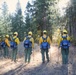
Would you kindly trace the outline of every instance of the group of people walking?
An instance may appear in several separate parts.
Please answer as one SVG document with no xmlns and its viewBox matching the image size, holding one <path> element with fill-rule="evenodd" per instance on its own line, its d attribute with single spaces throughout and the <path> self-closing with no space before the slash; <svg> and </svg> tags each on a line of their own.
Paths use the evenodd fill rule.
<svg viewBox="0 0 76 75">
<path fill-rule="evenodd" d="M 18 46 L 20 42 L 18 37 L 18 33 L 16 32 L 14 32 L 13 37 L 10 43 L 9 39 L 9 35 L 6 35 L 4 41 L 0 42 L 2 43 L 0 44 L 4 51 L 4 58 L 8 58 L 9 50 L 8 48 L 11 47 L 12 51 L 12 61 L 16 62 L 18 47 Z M 61 47 L 62 58 L 62 62 L 63 64 L 67 64 L 68 62 L 69 47 L 70 45 L 70 38 L 67 34 L 67 31 L 65 30 L 64 29 L 63 34 L 59 40 L 58 47 L 59 49 Z M 39 41 L 40 47 L 42 58 L 42 63 L 45 63 L 45 53 L 46 55 L 47 62 L 51 61 L 50 60 L 48 52 L 49 52 L 50 47 L 51 43 L 51 39 L 50 38 L 47 34 L 47 31 L 45 30 L 44 29 L 43 34 L 40 38 Z M 28 63 L 26 62 L 30 63 L 31 58 L 32 50 L 34 47 L 34 38 L 32 36 L 32 32 L 31 31 L 27 33 L 29 34 L 24 38 L 23 44 L 25 49 L 24 51 L 25 55 L 25 63 Z M 4 45 L 5 42 L 5 47 Z"/>
<path fill-rule="evenodd" d="M 18 49 L 17 45 L 20 43 L 18 36 L 17 38 L 18 34 L 17 32 L 14 32 L 12 39 L 10 41 L 9 38 L 10 36 L 9 35 L 5 35 L 5 38 L 2 40 L 0 40 L 0 50 L 1 48 L 0 53 L 2 49 L 3 51 L 3 57 L 5 58 L 9 58 L 9 48 L 13 49 L 12 50 L 12 54 L 11 58 L 12 56 L 12 61 L 16 62 L 17 53 Z M 15 45 L 15 47 L 13 46 Z M 15 41 L 15 44 L 14 43 Z"/>
</svg>

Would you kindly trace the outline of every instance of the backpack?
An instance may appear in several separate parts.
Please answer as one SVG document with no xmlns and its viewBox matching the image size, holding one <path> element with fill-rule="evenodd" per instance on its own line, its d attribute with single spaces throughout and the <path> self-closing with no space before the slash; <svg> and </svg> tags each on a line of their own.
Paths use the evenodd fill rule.
<svg viewBox="0 0 76 75">
<path fill-rule="evenodd" d="M 29 48 L 32 47 L 32 42 L 29 40 L 32 38 L 27 36 L 25 41 L 24 42 L 24 46 L 25 48 Z"/>
<path fill-rule="evenodd" d="M 41 46 L 41 49 L 45 50 L 49 48 L 50 48 L 50 46 L 48 42 L 47 43 L 47 38 L 49 37 L 44 38 L 42 35 L 43 43 L 42 41 L 40 48 Z"/>
<path fill-rule="evenodd" d="M 70 44 L 71 43 L 67 40 L 67 36 L 62 36 L 63 39 L 60 44 L 60 47 L 65 49 L 69 48 Z"/>
<path fill-rule="evenodd" d="M 17 47 L 17 43 L 15 41 L 16 38 L 15 38 L 11 41 L 10 42 L 10 47 L 12 48 L 16 48 Z"/>
<path fill-rule="evenodd" d="M 5 48 L 6 47 L 6 43 L 3 41 L 0 43 L 2 48 Z"/>
</svg>

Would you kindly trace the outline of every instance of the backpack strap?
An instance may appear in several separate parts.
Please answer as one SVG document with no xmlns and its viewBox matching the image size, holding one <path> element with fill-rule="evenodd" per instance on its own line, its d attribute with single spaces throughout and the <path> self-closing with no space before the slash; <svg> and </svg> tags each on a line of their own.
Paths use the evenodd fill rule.
<svg viewBox="0 0 76 75">
<path fill-rule="evenodd" d="M 17 46 L 17 43 L 14 41 L 18 38 L 16 37 L 17 38 L 13 38 L 13 42 L 15 42 Z"/>
<path fill-rule="evenodd" d="M 63 40 L 67 40 L 67 34 L 66 36 L 62 36 Z"/>
<path fill-rule="evenodd" d="M 26 36 L 26 40 L 30 40 L 32 37 L 30 37 Z M 31 41 L 30 41 L 31 43 L 33 42 Z"/>
<path fill-rule="evenodd" d="M 31 37 L 26 36 L 26 40 L 29 39 L 33 38 Z"/>
<path fill-rule="evenodd" d="M 48 36 L 47 35 L 45 39 L 42 35 L 43 42 L 47 42 L 47 40 Z"/>
</svg>

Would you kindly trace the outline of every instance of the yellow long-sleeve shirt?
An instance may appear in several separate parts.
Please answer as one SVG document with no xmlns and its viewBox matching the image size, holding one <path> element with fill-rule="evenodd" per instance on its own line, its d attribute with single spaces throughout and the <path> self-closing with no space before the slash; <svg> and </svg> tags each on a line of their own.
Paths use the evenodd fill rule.
<svg viewBox="0 0 76 75">
<path fill-rule="evenodd" d="M 44 38 L 48 37 L 47 38 L 47 42 L 50 44 L 51 44 L 51 40 L 49 36 L 47 37 L 47 35 L 43 35 Z M 40 45 L 43 41 L 43 38 L 41 37 L 40 36 L 39 43 Z"/>
<path fill-rule="evenodd" d="M 10 47 L 10 43 L 8 39 L 9 38 L 5 38 L 5 42 L 8 47 Z"/>
<path fill-rule="evenodd" d="M 33 37 L 29 36 L 27 37 L 29 37 L 31 42 L 32 42 L 32 48 L 34 48 L 34 41 Z M 26 40 L 26 37 L 23 39 Z"/>
<path fill-rule="evenodd" d="M 58 41 L 58 46 L 60 46 L 60 44 L 63 39 L 61 36 Z M 67 40 L 71 41 L 70 40 L 70 38 L 71 37 L 67 36 Z M 62 36 L 66 36 L 65 34 Z"/>
<path fill-rule="evenodd" d="M 16 40 L 14 41 L 18 44 L 16 45 L 20 44 L 19 38 L 15 36 L 12 38 Z"/>
</svg>

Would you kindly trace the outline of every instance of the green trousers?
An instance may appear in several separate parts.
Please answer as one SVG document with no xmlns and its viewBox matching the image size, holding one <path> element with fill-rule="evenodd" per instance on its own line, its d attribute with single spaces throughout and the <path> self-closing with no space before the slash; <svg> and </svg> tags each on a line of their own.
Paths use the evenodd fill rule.
<svg viewBox="0 0 76 75">
<path fill-rule="evenodd" d="M 61 48 L 62 58 L 62 62 L 63 64 L 67 64 L 68 62 L 68 57 L 69 53 L 69 49 L 70 48 L 66 49 Z"/>
<path fill-rule="evenodd" d="M 9 57 L 9 51 L 7 46 L 3 48 L 4 52 L 4 58 Z"/>
<path fill-rule="evenodd" d="M 31 63 L 30 62 L 32 52 L 32 48 L 28 48 L 24 50 L 25 52 L 25 62 Z"/>
<path fill-rule="evenodd" d="M 45 61 L 45 52 L 46 54 L 47 61 L 49 61 L 48 49 L 46 50 L 41 49 L 42 59 L 43 64 Z"/>
<path fill-rule="evenodd" d="M 18 48 L 14 48 L 12 51 L 12 61 L 16 62 L 17 54 Z"/>
<path fill-rule="evenodd" d="M 3 54 L 3 52 L 1 51 L 3 51 L 1 47 L 0 48 L 0 56 L 4 55 Z"/>
</svg>

